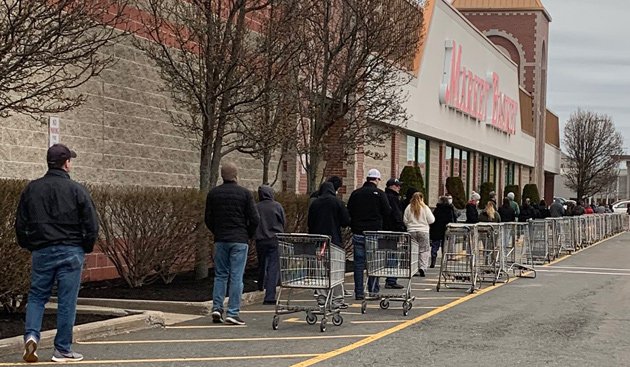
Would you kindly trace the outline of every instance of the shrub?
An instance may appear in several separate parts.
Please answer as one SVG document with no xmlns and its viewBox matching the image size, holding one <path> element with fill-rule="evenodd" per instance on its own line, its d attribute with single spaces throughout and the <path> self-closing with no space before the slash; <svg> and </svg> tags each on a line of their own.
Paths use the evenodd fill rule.
<svg viewBox="0 0 630 367">
<path fill-rule="evenodd" d="M 478 204 L 479 208 L 480 208 L 484 209 L 490 199 L 490 192 L 495 190 L 495 186 L 494 183 L 490 182 L 485 182 L 481 184 L 480 189 L 480 193 L 479 193 L 481 198 Z M 500 202 L 496 204 L 500 205 Z"/>
<path fill-rule="evenodd" d="M 26 306 L 26 297 L 30 283 L 30 256 L 29 252 L 19 247 L 17 243 L 15 232 L 15 216 L 20 195 L 28 181 L 17 180 L 1 179 L 0 184 L 0 292 L 0 305 L 5 311 L 12 312 L 20 311 Z"/>
<path fill-rule="evenodd" d="M 308 225 L 307 220 L 309 195 L 284 192 L 280 192 L 275 195 L 275 200 L 281 204 L 285 210 L 286 220 L 285 232 L 290 233 L 306 233 L 308 230 Z"/>
<path fill-rule="evenodd" d="M 116 268 L 120 276 L 133 288 L 148 284 L 160 278 L 166 283 L 171 282 L 177 273 L 190 266 L 198 241 L 209 241 L 210 236 L 203 223 L 204 213 L 204 200 L 198 190 L 175 188 L 127 187 L 102 186 L 92 187 L 93 197 L 99 216 L 101 240 L 100 247 Z"/>
<path fill-rule="evenodd" d="M 408 189 L 408 188 L 412 187 L 425 194 L 425 200 L 427 200 L 427 196 L 425 190 L 424 183 L 421 171 L 419 166 L 415 165 L 413 166 L 405 166 L 402 171 L 399 180 L 403 182 L 401 189 L 401 194 L 405 195 Z"/>
<path fill-rule="evenodd" d="M 460 177 L 448 177 L 446 180 L 446 189 L 448 193 L 452 196 L 453 200 L 453 205 L 458 209 L 463 209 L 465 206 L 467 201 L 465 192 L 463 182 Z"/>
<path fill-rule="evenodd" d="M 524 201 L 527 198 L 529 198 L 532 204 L 535 203 L 539 203 L 540 201 L 540 197 L 538 189 L 536 184 L 526 184 L 523 189 L 523 192 L 522 197 Z"/>
<path fill-rule="evenodd" d="M 514 200 L 515 202 L 520 204 L 521 202 L 521 193 L 519 185 L 506 185 L 504 189 L 504 197 L 506 197 L 509 192 L 513 192 L 515 196 Z M 503 199 L 501 198 L 497 198 L 497 200 Z"/>
</svg>

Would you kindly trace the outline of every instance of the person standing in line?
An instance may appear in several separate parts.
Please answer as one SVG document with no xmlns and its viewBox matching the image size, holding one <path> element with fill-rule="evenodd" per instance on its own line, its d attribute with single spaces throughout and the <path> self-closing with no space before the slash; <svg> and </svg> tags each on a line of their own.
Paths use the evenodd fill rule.
<svg viewBox="0 0 630 367">
<path fill-rule="evenodd" d="M 499 215 L 501 219 L 502 222 L 515 222 L 516 220 L 516 215 L 511 203 L 510 199 L 506 197 L 506 198 L 503 199 L 503 203 L 501 207 L 498 209 Z"/>
<path fill-rule="evenodd" d="M 536 212 L 532 205 L 530 205 L 530 198 L 526 198 L 522 208 L 518 217 L 519 222 L 526 222 L 530 219 L 534 219 L 537 217 Z"/>
<path fill-rule="evenodd" d="M 259 217 L 253 197 L 251 192 L 237 184 L 237 167 L 232 163 L 226 163 L 221 166 L 221 176 L 223 180 L 223 184 L 212 189 L 207 196 L 205 212 L 205 223 L 209 230 L 213 233 L 215 241 L 215 276 L 213 294 L 213 310 L 211 315 L 214 323 L 223 323 L 223 306 L 229 277 L 229 298 L 226 322 L 233 325 L 245 325 L 244 321 L 239 317 L 243 284 L 242 280 L 248 253 L 248 240 L 254 237 L 259 223 Z"/>
<path fill-rule="evenodd" d="M 489 198 L 492 203 L 493 203 L 495 211 L 498 208 L 496 196 L 496 192 L 495 191 L 491 191 L 489 194 Z"/>
<path fill-rule="evenodd" d="M 507 195 L 507 199 L 508 198 L 510 202 L 510 206 L 511 206 L 515 213 L 516 218 L 518 218 L 520 214 L 520 210 L 519 205 L 515 200 L 515 195 L 513 192 L 509 192 Z"/>
<path fill-rule="evenodd" d="M 76 314 L 76 306 L 85 254 L 92 252 L 98 236 L 98 220 L 95 208 L 89 193 L 83 186 L 71 179 L 69 173 L 72 169 L 72 159 L 77 157 L 76 153 L 64 145 L 56 144 L 48 148 L 47 155 L 48 172 L 41 178 L 30 182 L 21 194 L 16 216 L 15 228 L 18 245 L 32 252 L 32 263 L 31 284 L 27 303 L 26 312 L 23 360 L 32 364 L 38 361 L 37 351 L 45 305 L 48 301 L 56 281 L 58 302 L 57 315 L 57 330 L 54 342 L 53 362 L 77 362 L 83 359 L 82 355 L 72 351 L 73 330 Z"/>
<path fill-rule="evenodd" d="M 550 211 L 547 207 L 545 200 L 544 199 L 540 201 L 539 208 L 539 214 L 538 218 L 543 219 L 547 218 L 551 216 Z M 563 211 L 562 205 L 560 205 L 560 207 Z"/>
<path fill-rule="evenodd" d="M 347 209 L 342 200 L 337 197 L 337 193 L 333 182 L 325 182 L 320 186 L 319 195 L 311 204 L 308 211 L 308 233 L 313 234 L 318 234 L 330 236 L 332 243 L 339 246 L 343 246 L 343 242 L 341 229 L 350 226 L 350 217 Z M 326 295 L 318 289 L 315 293 L 318 298 L 318 302 L 322 303 L 322 296 Z M 345 295 L 343 291 L 343 285 L 339 287 L 341 295 L 341 300 Z M 342 302 L 339 307 L 344 308 L 348 306 Z"/>
<path fill-rule="evenodd" d="M 404 196 L 403 205 L 402 204 L 403 210 L 404 211 L 408 207 L 412 197 L 414 193 L 419 192 L 417 191 L 419 190 L 414 187 L 408 187 Z"/>
<path fill-rule="evenodd" d="M 281 204 L 274 200 L 274 193 L 272 187 L 265 185 L 261 185 L 258 189 L 259 202 L 256 206 L 260 220 L 256 233 L 256 247 L 258 262 L 258 284 L 259 290 L 265 290 L 265 294 L 263 304 L 268 305 L 276 303 L 276 287 L 278 283 L 280 275 L 279 264 L 278 239 L 276 234 L 285 232 L 285 212 Z"/>
<path fill-rule="evenodd" d="M 430 226 L 430 232 L 429 230 L 431 245 L 431 253 L 430 268 L 434 268 L 436 261 L 438 252 L 441 248 L 443 254 L 443 248 L 446 229 L 449 223 L 456 223 L 456 215 L 452 206 L 449 202 L 447 196 L 441 196 L 433 212 L 435 220 Z"/>
<path fill-rule="evenodd" d="M 485 208 L 482 212 L 479 217 L 479 221 L 482 222 L 499 223 L 501 222 L 501 218 L 500 214 L 496 212 L 494 202 L 490 201 L 489 200 Z"/>
<path fill-rule="evenodd" d="M 383 230 L 387 231 L 402 232 L 406 232 L 406 228 L 403 221 L 403 204 L 401 200 L 400 193 L 402 182 L 395 178 L 390 178 L 387 182 L 385 191 L 391 210 L 391 214 L 385 217 L 384 220 Z M 405 287 L 397 283 L 397 278 L 393 277 L 387 277 L 385 283 L 385 288 L 392 289 L 401 289 Z"/>
<path fill-rule="evenodd" d="M 556 198 L 552 204 L 549 209 L 549 216 L 552 217 L 561 217 L 565 215 L 565 210 L 560 200 Z"/>
<path fill-rule="evenodd" d="M 479 213 L 477 207 L 478 203 L 480 199 L 480 195 L 474 191 L 470 200 L 466 205 L 465 210 L 466 208 L 466 223 L 475 224 L 479 222 Z"/>
<path fill-rule="evenodd" d="M 424 195 L 422 192 L 418 192 L 413 195 L 410 205 L 405 209 L 404 216 L 404 221 L 410 234 L 419 244 L 419 276 L 424 277 L 429 264 L 430 248 L 429 242 L 430 224 L 434 223 L 435 218 L 429 207 L 424 202 Z"/>
<path fill-rule="evenodd" d="M 381 180 L 381 173 L 376 169 L 370 169 L 365 182 L 362 187 L 352 192 L 347 205 L 351 220 L 352 240 L 354 251 L 354 268 L 355 300 L 361 300 L 365 299 L 364 288 L 363 284 L 366 256 L 365 240 L 364 231 L 378 231 L 382 229 L 384 218 L 390 215 L 391 209 L 385 193 L 378 188 L 378 184 Z M 370 276 L 367 283 L 368 293 L 377 294 L 380 290 L 377 277 Z"/>
<path fill-rule="evenodd" d="M 339 188 L 343 186 L 343 182 L 341 178 L 337 176 L 330 176 L 326 182 L 328 182 L 332 183 L 335 191 L 336 193 L 339 189 Z M 320 194 L 321 196 L 321 192 L 320 190 L 316 190 L 310 195 L 309 200 L 309 206 Z M 321 184 L 320 187 L 321 189 Z"/>
</svg>

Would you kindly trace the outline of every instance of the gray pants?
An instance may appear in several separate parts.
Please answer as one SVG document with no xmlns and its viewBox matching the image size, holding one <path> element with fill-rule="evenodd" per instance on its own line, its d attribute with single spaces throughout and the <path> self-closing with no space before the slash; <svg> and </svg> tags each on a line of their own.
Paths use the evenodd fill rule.
<svg viewBox="0 0 630 367">
<path fill-rule="evenodd" d="M 413 231 L 415 232 L 409 232 L 413 239 L 417 241 L 419 245 L 419 269 L 424 271 L 428 269 L 429 264 L 431 248 L 429 238 L 429 233 L 427 232 Z"/>
</svg>

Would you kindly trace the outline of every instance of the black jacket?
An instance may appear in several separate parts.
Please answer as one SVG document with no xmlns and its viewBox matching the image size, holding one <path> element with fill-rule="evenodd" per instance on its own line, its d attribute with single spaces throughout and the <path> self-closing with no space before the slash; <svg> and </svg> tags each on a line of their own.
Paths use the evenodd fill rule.
<svg viewBox="0 0 630 367">
<path fill-rule="evenodd" d="M 391 189 L 387 188 L 385 191 L 391 210 L 390 215 L 384 217 L 383 224 L 383 230 L 389 231 L 404 232 L 406 231 L 406 227 L 403 220 L 403 216 L 404 210 L 402 201 L 399 193 Z"/>
<path fill-rule="evenodd" d="M 227 181 L 211 190 L 207 196 L 205 212 L 205 222 L 207 227 L 214 235 L 215 242 L 230 242 L 247 243 L 249 238 L 253 238 L 259 223 L 259 219 L 252 193 L 248 190 L 240 186 L 235 182 L 231 181 Z"/>
<path fill-rule="evenodd" d="M 333 244 L 342 245 L 341 227 L 346 227 L 350 225 L 350 218 L 347 210 L 343 202 L 336 197 L 333 184 L 329 182 L 325 182 L 320 186 L 319 195 L 311 204 L 308 211 L 308 230 L 310 234 L 319 234 L 331 236 Z"/>
<path fill-rule="evenodd" d="M 22 193 L 18 207 L 15 225 L 18 245 L 31 251 L 54 245 L 69 245 L 82 247 L 86 253 L 92 252 L 98 236 L 98 219 L 92 199 L 86 189 L 80 184 L 70 179 L 69 174 L 62 169 L 51 169 L 41 178 L 30 182 Z"/>
<path fill-rule="evenodd" d="M 526 222 L 530 219 L 536 219 L 538 216 L 533 206 L 528 204 L 524 204 L 521 208 L 519 216 L 519 222 Z"/>
<path fill-rule="evenodd" d="M 472 202 L 468 202 L 470 203 L 467 203 L 465 208 L 466 210 L 466 223 L 469 223 L 474 224 L 479 222 L 479 213 L 477 209 L 477 206 Z"/>
<path fill-rule="evenodd" d="M 368 181 L 360 188 L 352 192 L 347 205 L 351 220 L 351 229 L 354 234 L 363 234 L 364 231 L 375 231 L 382 230 L 383 222 L 383 218 L 390 216 L 391 209 L 385 193 L 381 190 L 377 188 L 376 184 Z"/>
<path fill-rule="evenodd" d="M 260 222 L 256 231 L 255 240 L 276 240 L 276 233 L 281 233 L 285 231 L 285 212 L 281 204 L 274 200 L 273 188 L 267 186 L 262 186 L 258 188 L 259 202 L 256 206 L 258 213 Z"/>
<path fill-rule="evenodd" d="M 500 206 L 498 210 L 500 217 L 502 222 L 515 222 L 516 220 L 516 215 L 514 209 L 510 206 L 508 207 L 504 206 Z"/>
<path fill-rule="evenodd" d="M 444 240 L 446 228 L 449 223 L 456 223 L 456 215 L 453 207 L 449 204 L 438 203 L 436 207 L 433 212 L 435 218 L 435 222 L 430 225 L 430 240 L 433 241 L 440 240 Z"/>
</svg>

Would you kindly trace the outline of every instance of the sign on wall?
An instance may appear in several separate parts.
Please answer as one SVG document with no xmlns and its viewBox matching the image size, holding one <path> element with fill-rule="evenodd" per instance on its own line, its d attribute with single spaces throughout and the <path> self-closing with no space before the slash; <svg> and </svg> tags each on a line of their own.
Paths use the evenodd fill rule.
<svg viewBox="0 0 630 367">
<path fill-rule="evenodd" d="M 499 74 L 490 70 L 485 77 L 476 74 L 465 66 L 462 66 L 462 46 L 451 40 L 446 40 L 445 45 L 445 58 L 443 76 L 439 97 L 440 103 L 447 106 L 481 122 L 485 123 L 509 135 L 514 135 L 516 131 L 516 123 L 519 110 L 518 103 L 501 91 Z"/>
<path fill-rule="evenodd" d="M 55 144 L 60 143 L 60 119 L 57 117 L 51 117 L 50 116 L 48 125 L 49 129 L 49 147 Z"/>
</svg>

